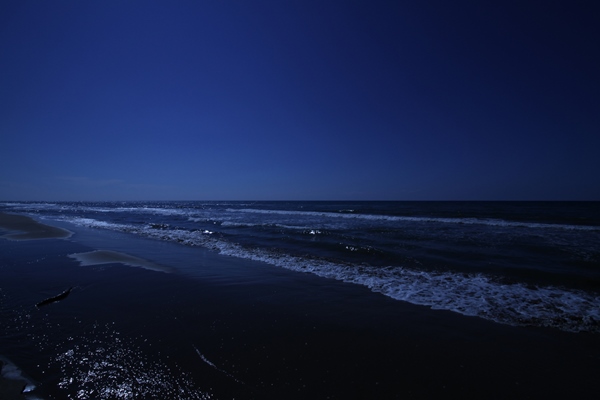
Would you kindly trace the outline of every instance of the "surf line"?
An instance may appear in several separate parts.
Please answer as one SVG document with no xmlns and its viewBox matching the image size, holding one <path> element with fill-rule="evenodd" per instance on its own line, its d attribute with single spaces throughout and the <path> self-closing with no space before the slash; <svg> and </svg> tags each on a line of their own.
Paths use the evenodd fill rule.
<svg viewBox="0 0 600 400">
<path fill-rule="evenodd" d="M 59 294 L 59 295 L 48 298 L 36 304 L 36 307 L 39 308 L 50 304 L 56 302 L 60 301 L 64 299 L 69 295 L 73 288 L 74 287 L 70 287 L 70 288 Z"/>
<path fill-rule="evenodd" d="M 231 374 L 226 371 L 219 368 L 213 363 L 206 358 L 198 349 L 195 345 L 192 344 L 192 345 L 196 352 L 202 360 L 203 361 L 207 364 L 213 368 L 229 377 L 238 383 L 244 385 L 246 384 L 242 381 L 241 381 L 236 378 Z"/>
</svg>

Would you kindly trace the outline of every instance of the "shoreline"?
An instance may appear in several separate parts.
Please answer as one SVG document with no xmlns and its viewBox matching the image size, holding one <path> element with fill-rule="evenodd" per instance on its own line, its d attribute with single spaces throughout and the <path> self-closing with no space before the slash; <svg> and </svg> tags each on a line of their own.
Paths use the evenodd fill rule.
<svg viewBox="0 0 600 400">
<path fill-rule="evenodd" d="M 215 399 L 238 398 L 433 398 L 461 394 L 463 398 L 539 398 L 554 394 L 584 398 L 595 392 L 600 356 L 600 335 L 561 332 L 548 328 L 515 327 L 394 300 L 361 286 L 222 255 L 202 249 L 93 228 L 74 227 L 71 240 L 0 241 L 0 312 L 21 310 L 10 324 L 19 328 L 6 334 L 0 331 L 0 353 L 10 358 L 37 383 L 41 394 L 61 398 L 80 389 L 87 392 L 116 386 L 115 380 L 86 381 L 81 374 L 89 370 L 99 378 L 109 370 L 93 369 L 107 359 L 141 382 L 153 373 L 167 385 L 177 381 L 185 390 L 189 387 L 213 393 Z M 119 252 L 172 268 L 172 274 L 126 265 L 129 257 L 111 257 L 108 263 L 86 265 L 70 255 L 101 250 Z M 68 298 L 37 311 L 34 304 L 71 286 L 75 288 Z M 192 377 L 198 386 L 187 386 L 176 377 Z M 140 364 L 157 366 L 157 370 L 139 368 Z M 20 337 L 29 345 L 22 350 Z M 160 399 L 162 393 L 147 396 Z M 60 226 L 72 228 L 61 221 Z"/>
<path fill-rule="evenodd" d="M 30 217 L 19 214 L 11 214 L 0 212 L 0 228 L 10 231 L 19 231 L 16 233 L 8 233 L 0 236 L 0 238 L 4 238 L 10 240 L 27 240 L 50 239 L 62 239 L 70 237 L 73 233 L 68 230 L 44 224 L 37 221 Z"/>
</svg>

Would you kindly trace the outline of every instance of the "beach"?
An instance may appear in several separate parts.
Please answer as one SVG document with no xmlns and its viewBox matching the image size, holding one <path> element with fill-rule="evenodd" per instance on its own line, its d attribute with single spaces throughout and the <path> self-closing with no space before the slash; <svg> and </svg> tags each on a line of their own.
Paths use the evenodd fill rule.
<svg viewBox="0 0 600 400">
<path fill-rule="evenodd" d="M 227 256 L 202 248 L 56 221 L 51 223 L 5 214 L 0 219 L 5 235 L 0 242 L 0 354 L 19 368 L 35 388 L 21 397 L 49 399 L 74 398 L 154 398 L 275 399 L 279 398 L 350 399 L 413 399 L 459 396 L 463 398 L 515 398 L 530 399 L 554 397 L 595 398 L 600 369 L 600 334 L 583 332 L 576 333 L 541 327 L 513 326 L 391 299 L 366 287 L 281 268 L 258 261 Z M 36 308 L 37 304 L 71 289 L 67 297 Z M 3 377 L 1 388 L 8 387 L 8 377 Z"/>
<path fill-rule="evenodd" d="M 14 240 L 50 239 L 59 238 L 67 238 L 72 234 L 67 230 L 40 223 L 26 216 L 15 214 L 0 213 L 0 227 L 9 231 L 17 231 L 17 233 L 9 233 L 2 236 L 7 239 Z"/>
</svg>

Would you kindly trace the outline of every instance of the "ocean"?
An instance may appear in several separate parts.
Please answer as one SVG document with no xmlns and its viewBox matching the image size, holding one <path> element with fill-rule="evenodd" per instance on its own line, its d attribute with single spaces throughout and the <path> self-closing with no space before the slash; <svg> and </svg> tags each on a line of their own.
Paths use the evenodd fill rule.
<svg viewBox="0 0 600 400">
<path fill-rule="evenodd" d="M 256 361 L 258 355 L 233 339 L 218 336 L 220 323 L 229 332 L 249 331 L 254 341 L 275 346 L 269 353 L 285 352 L 291 342 L 314 335 L 299 316 L 300 308 L 324 325 L 340 317 L 353 328 L 346 338 L 334 341 L 345 343 L 365 327 L 385 330 L 385 343 L 394 343 L 395 332 L 387 326 L 399 306 L 446 318 L 460 318 L 511 332 L 548 332 L 562 338 L 580 334 L 596 343 L 600 328 L 600 202 L 397 202 L 239 201 L 231 202 L 171 201 L 167 202 L 0 202 L 0 212 L 27 215 L 42 223 L 72 231 L 70 238 L 15 242 L 4 241 L 0 270 L 0 310 L 4 323 L 0 333 L 0 355 L 20 367 L 26 366 L 33 386 L 46 391 L 39 398 L 143 398 L 263 398 L 290 397 L 290 391 L 314 398 L 342 398 L 349 390 L 337 390 L 339 383 L 301 390 L 303 380 L 292 373 L 293 364 L 272 365 L 273 370 L 289 369 L 269 393 L 249 368 L 226 360 L 225 354 L 244 354 L 243 359 Z M 71 287 L 70 296 L 35 313 L 28 306 Z M 290 336 L 290 343 L 281 342 L 281 337 L 265 339 L 265 332 L 248 324 L 268 325 Z M 206 309 L 218 297 L 220 314 L 242 309 L 248 314 L 226 317 Z M 198 385 L 193 362 L 199 362 L 212 376 Z M 160 318 L 179 318 L 174 334 L 166 334 Z M 79 297 L 80 303 L 64 315 L 53 316 L 53 311 L 72 303 Z M 431 337 L 430 330 L 413 326 L 414 337 Z M 79 336 L 63 331 L 65 326 L 76 326 Z M 135 378 L 133 383 L 117 374 L 120 369 Z M 411 398 L 425 397 L 432 393 L 411 391 Z M 307 358 L 294 349 L 296 363 Z M 204 311 L 192 311 L 202 301 Z M 223 353 L 213 349 L 234 346 Z M 106 284 L 111 287 L 109 296 L 104 296 Z M 58 332 L 54 338 L 47 336 L 49 331 Z M 365 390 L 365 398 L 376 391 Z M 162 351 L 147 350 L 152 345 Z M 406 398 L 397 393 L 390 398 Z"/>
</svg>

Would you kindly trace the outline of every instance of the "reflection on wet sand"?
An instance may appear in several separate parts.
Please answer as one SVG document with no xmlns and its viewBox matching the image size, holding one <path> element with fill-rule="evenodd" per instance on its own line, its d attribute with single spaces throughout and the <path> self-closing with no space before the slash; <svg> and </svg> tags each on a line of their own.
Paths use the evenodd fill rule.
<svg viewBox="0 0 600 400">
<path fill-rule="evenodd" d="M 107 250 L 98 250 L 90 252 L 71 254 L 68 256 L 79 261 L 82 266 L 89 266 L 105 264 L 119 263 L 130 266 L 139 267 L 150 270 L 162 272 L 171 272 L 171 268 L 157 264 L 150 261 L 123 253 Z"/>
</svg>

